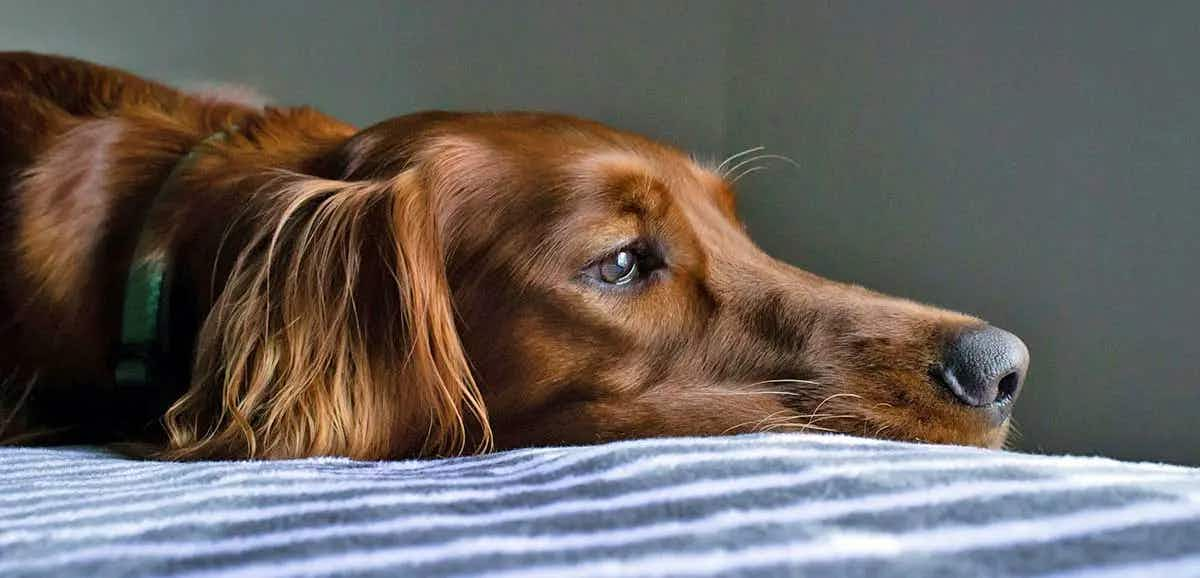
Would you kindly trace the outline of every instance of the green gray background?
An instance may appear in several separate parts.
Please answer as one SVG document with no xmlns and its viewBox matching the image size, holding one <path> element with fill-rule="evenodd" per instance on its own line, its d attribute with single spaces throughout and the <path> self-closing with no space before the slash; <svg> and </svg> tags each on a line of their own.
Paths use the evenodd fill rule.
<svg viewBox="0 0 1200 578">
<path fill-rule="evenodd" d="M 421 109 L 544 109 L 590 117 L 671 142 L 709 159 L 759 145 L 797 160 L 799 168 L 780 162 L 741 181 L 741 208 L 755 238 L 772 254 L 817 273 L 982 316 L 1023 336 L 1033 353 L 1033 367 L 1017 412 L 1021 448 L 1200 464 L 1200 428 L 1195 427 L 1200 391 L 1200 307 L 1197 303 L 1200 195 L 1200 4 L 1192 2 L 559 2 L 27 1 L 0 0 L 0 49 L 28 49 L 85 57 L 174 83 L 225 81 L 252 85 L 281 104 L 310 104 L 360 125 Z"/>
</svg>

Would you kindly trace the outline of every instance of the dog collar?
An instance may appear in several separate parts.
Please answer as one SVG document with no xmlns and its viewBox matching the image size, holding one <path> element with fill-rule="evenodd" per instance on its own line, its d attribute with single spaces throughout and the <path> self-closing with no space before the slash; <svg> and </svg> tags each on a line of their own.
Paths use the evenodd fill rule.
<svg viewBox="0 0 1200 578">
<path fill-rule="evenodd" d="M 168 329 L 171 307 L 172 261 L 166 231 L 164 209 L 165 201 L 177 186 L 178 177 L 199 159 L 201 150 L 214 143 L 226 140 L 238 127 L 232 126 L 210 135 L 191 148 L 183 158 L 176 163 L 155 195 L 144 217 L 126 279 L 123 298 L 120 341 L 114 378 L 116 386 L 121 389 L 160 385 L 160 380 L 170 368 L 166 367 L 170 345 Z"/>
</svg>

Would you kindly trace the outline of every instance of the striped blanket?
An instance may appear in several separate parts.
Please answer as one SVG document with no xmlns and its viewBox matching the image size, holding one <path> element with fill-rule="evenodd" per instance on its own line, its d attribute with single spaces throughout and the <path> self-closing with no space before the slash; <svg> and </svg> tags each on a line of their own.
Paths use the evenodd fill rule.
<svg viewBox="0 0 1200 578">
<path fill-rule="evenodd" d="M 544 577 L 585 576 L 912 576 L 939 575 L 1200 576 L 1200 470 L 1093 458 L 1053 457 L 805 434 L 762 434 L 737 437 L 647 440 L 588 447 L 530 449 L 480 457 L 430 461 L 358 462 L 341 459 L 176 464 L 132 461 L 98 449 L 0 449 L 0 576 L 222 576 L 271 577 L 325 575 Z"/>
</svg>

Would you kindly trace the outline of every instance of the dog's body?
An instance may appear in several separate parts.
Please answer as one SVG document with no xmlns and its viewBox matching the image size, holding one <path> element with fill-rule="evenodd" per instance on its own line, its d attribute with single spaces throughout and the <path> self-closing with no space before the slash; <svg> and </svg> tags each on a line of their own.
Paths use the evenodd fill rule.
<svg viewBox="0 0 1200 578">
<path fill-rule="evenodd" d="M 773 429 L 818 429 L 894 438 L 997 446 L 1002 442 L 1028 359 L 1020 341 L 975 319 L 821 279 L 765 257 L 742 233 L 727 180 L 671 148 L 587 121 L 554 115 L 425 113 L 393 119 L 361 131 L 309 109 L 265 110 L 195 98 L 119 71 L 66 58 L 0 52 L 0 316 L 1 438 L 143 442 L 154 455 L 171 458 L 331 455 L 383 458 L 554 443 L 583 443 L 638 436 L 729 433 Z M 148 238 L 171 258 L 170 360 L 158 360 L 176 368 L 143 387 L 124 388 L 114 376 L 121 356 L 122 313 L 135 253 Z"/>
</svg>

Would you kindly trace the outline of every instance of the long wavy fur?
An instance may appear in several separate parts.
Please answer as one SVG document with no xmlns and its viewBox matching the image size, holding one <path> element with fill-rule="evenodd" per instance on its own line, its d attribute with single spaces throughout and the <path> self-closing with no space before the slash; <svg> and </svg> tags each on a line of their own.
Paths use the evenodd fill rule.
<svg viewBox="0 0 1200 578">
<path fill-rule="evenodd" d="M 264 221 L 255 223 L 200 333 L 191 388 L 164 416 L 170 443 L 160 458 L 183 459 L 239 455 L 249 458 L 337 455 L 375 459 L 405 455 L 446 455 L 488 450 L 492 441 L 487 415 L 457 333 L 433 212 L 415 168 L 387 181 L 345 182 L 284 173 L 259 192 L 267 210 L 247 212 Z"/>
</svg>

